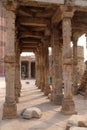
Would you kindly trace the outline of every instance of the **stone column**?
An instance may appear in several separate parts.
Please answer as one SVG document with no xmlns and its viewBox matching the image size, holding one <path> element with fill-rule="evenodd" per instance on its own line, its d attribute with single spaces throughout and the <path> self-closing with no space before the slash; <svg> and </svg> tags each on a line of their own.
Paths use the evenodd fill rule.
<svg viewBox="0 0 87 130">
<path fill-rule="evenodd" d="M 70 44 L 71 40 L 71 23 L 72 11 L 71 13 L 69 12 L 65 12 L 64 17 L 62 22 L 62 26 L 63 40 L 63 50 L 62 48 L 63 54 L 63 74 L 64 90 L 64 98 L 62 104 L 62 108 L 61 110 L 63 114 L 74 114 L 76 113 L 75 109 L 75 105 L 73 99 L 72 92 L 71 87 L 72 89 L 72 57 Z"/>
<path fill-rule="evenodd" d="M 56 104 L 60 105 L 62 103 L 63 95 L 62 88 L 63 84 L 62 79 L 62 51 L 60 46 L 61 44 L 59 41 L 59 37 L 57 28 L 55 25 L 53 28 L 53 46 L 52 50 L 53 60 L 53 68 L 52 72 L 53 70 L 52 75 L 53 81 L 52 85 L 53 89 L 53 102 Z"/>
<path fill-rule="evenodd" d="M 34 54 L 36 54 L 36 85 L 40 90 L 40 58 L 39 51 L 38 51 Z"/>
<path fill-rule="evenodd" d="M 38 60 L 37 56 L 38 58 L 37 53 L 36 51 L 35 53 L 36 65 L 35 69 L 36 67 L 36 79 L 35 84 L 37 88 L 38 86 L 38 61 L 36 60 Z"/>
<path fill-rule="evenodd" d="M 78 84 L 78 75 L 77 70 L 78 72 L 77 64 L 78 64 L 77 51 L 77 39 L 73 38 L 73 89 L 72 87 L 73 91 L 73 94 L 77 94 Z"/>
<path fill-rule="evenodd" d="M 85 81 L 84 79 L 85 85 L 85 90 L 84 99 L 87 100 L 87 60 L 85 63 Z"/>
<path fill-rule="evenodd" d="M 13 12 L 9 11 L 7 11 L 7 41 L 5 45 L 5 73 L 6 89 L 6 93 L 5 102 L 3 108 L 3 117 L 1 118 L 6 119 L 16 118 L 17 110 L 15 99 L 15 14 Z"/>
<path fill-rule="evenodd" d="M 20 55 L 19 42 L 18 41 L 20 40 L 17 40 L 16 43 L 16 64 L 15 77 L 15 99 L 18 104 L 19 100 L 18 97 L 20 97 L 21 85 L 21 80 L 20 67 Z"/>
<path fill-rule="evenodd" d="M 31 79 L 31 61 L 29 61 L 29 79 Z"/>
<path fill-rule="evenodd" d="M 40 66 L 41 70 L 40 68 L 41 81 L 40 83 L 41 87 L 41 91 L 44 91 L 45 85 L 45 79 L 44 66 L 44 51 L 43 44 L 40 51 Z"/>
<path fill-rule="evenodd" d="M 44 48 L 44 67 L 45 79 L 45 83 L 44 94 L 47 96 L 50 92 L 49 78 L 49 58 L 48 45 L 47 41 L 45 39 Z"/>
</svg>

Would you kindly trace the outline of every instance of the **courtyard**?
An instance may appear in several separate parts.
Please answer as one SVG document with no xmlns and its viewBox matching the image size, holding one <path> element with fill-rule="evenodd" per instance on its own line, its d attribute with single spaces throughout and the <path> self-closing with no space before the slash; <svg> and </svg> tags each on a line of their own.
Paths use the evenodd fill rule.
<svg viewBox="0 0 87 130">
<path fill-rule="evenodd" d="M 17 129 L 26 130 L 65 130 L 66 125 L 67 121 L 71 115 L 64 115 L 60 112 L 61 108 L 61 106 L 57 105 L 55 105 L 51 102 L 49 100 L 47 96 L 44 96 L 44 93 L 39 89 L 35 86 L 35 80 L 23 80 L 21 81 L 22 83 L 21 95 L 19 99 L 19 103 L 17 105 L 17 118 L 15 119 L 10 119 L 12 120 L 6 119 L 7 120 L 2 120 L 2 112 L 3 104 L 5 100 L 5 80 L 4 78 L 0 78 L 0 130 L 19 130 Z M 42 112 L 42 117 L 39 119 L 37 119 L 33 118 L 29 120 L 23 119 L 22 118 L 20 114 L 23 109 L 29 107 L 38 107 Z M 87 101 L 83 99 L 83 96 L 79 95 L 75 96 L 74 97 L 74 98 L 76 109 L 78 113 L 79 114 L 83 114 L 81 115 L 87 114 Z M 29 82 L 29 84 L 26 83 Z"/>
</svg>

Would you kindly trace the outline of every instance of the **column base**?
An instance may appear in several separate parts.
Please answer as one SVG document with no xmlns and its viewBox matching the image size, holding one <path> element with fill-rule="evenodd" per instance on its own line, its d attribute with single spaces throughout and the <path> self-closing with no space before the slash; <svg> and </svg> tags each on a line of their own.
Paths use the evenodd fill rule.
<svg viewBox="0 0 87 130">
<path fill-rule="evenodd" d="M 15 119 L 17 116 L 17 107 L 15 103 L 10 104 L 4 103 L 3 110 L 3 114 L 2 119 Z"/>
<path fill-rule="evenodd" d="M 44 91 L 45 96 L 48 96 L 49 93 L 51 93 L 50 87 L 49 86 L 45 88 Z"/>
<path fill-rule="evenodd" d="M 63 94 L 59 94 L 61 95 L 54 95 L 53 98 L 53 103 L 57 105 L 62 105 L 63 97 L 64 97 Z"/>
<path fill-rule="evenodd" d="M 78 114 L 77 113 L 75 110 L 75 105 L 73 100 L 71 99 L 63 99 L 62 103 L 62 107 L 61 112 L 66 115 Z"/>
</svg>

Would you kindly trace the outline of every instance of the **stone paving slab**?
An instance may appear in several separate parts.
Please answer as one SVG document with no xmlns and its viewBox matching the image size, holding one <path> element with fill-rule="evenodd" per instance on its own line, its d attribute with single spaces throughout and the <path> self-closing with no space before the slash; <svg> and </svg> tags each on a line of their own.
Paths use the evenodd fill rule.
<svg viewBox="0 0 87 130">
<path fill-rule="evenodd" d="M 4 102 L 5 92 L 5 85 L 4 78 L 3 78 L 1 79 L 0 80 L 0 130 L 33 130 L 65 130 L 66 125 L 67 121 L 70 118 L 70 114 L 69 116 L 62 115 L 60 111 L 61 107 L 61 106 L 54 105 L 53 103 L 49 102 L 49 99 L 45 96 L 44 96 L 43 92 L 42 92 L 35 86 L 35 82 L 34 80 L 28 81 L 31 83 L 27 84 L 26 85 L 26 80 L 24 80 L 22 81 L 22 85 L 21 96 L 19 100 L 20 101 L 17 105 L 18 112 L 18 116 L 17 119 L 7 120 L 3 120 L 1 119 L 2 113 L 2 107 Z M 23 109 L 29 107 L 39 107 L 43 114 L 41 118 L 39 119 L 34 119 L 26 120 L 21 118 L 20 114 Z M 76 108 L 79 114 L 87 114 L 87 101 L 83 99 L 83 97 L 79 95 L 74 97 Z"/>
</svg>

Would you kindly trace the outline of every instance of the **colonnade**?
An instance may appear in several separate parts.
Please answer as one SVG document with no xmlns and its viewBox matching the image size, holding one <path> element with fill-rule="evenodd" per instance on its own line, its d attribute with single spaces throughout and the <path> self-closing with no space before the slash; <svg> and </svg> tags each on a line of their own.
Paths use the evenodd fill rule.
<svg viewBox="0 0 87 130">
<path fill-rule="evenodd" d="M 52 31 L 51 38 L 49 39 L 53 40 L 49 42 L 51 42 L 52 52 L 52 80 L 53 78 L 52 87 L 52 101 L 56 104 L 61 105 L 61 112 L 65 114 L 74 114 L 76 113 L 75 106 L 73 99 L 72 87 L 76 86 L 77 82 L 78 81 L 72 81 L 72 73 L 76 77 L 76 73 L 74 73 L 72 72 L 76 70 L 76 64 L 73 63 L 73 59 L 76 61 L 76 57 L 77 53 L 76 51 L 77 47 L 76 43 L 74 43 L 74 51 L 73 58 L 72 57 L 70 44 L 72 35 L 72 31 L 71 20 L 73 16 L 73 12 L 66 12 L 68 11 L 64 12 L 64 16 L 62 22 L 62 40 L 60 40 L 59 32 L 56 25 L 52 26 Z M 6 89 L 6 95 L 5 102 L 3 108 L 3 119 L 7 119 L 7 118 L 11 119 L 12 118 L 16 118 L 17 114 L 17 108 L 16 103 L 18 102 L 18 98 L 20 95 L 21 86 L 20 77 L 20 52 L 19 39 L 18 41 L 15 35 L 15 18 L 16 16 L 14 12 L 12 11 L 7 11 L 7 42 L 5 48 L 5 69 Z M 43 38 L 41 46 L 39 47 L 35 53 L 36 55 L 36 83 L 37 87 L 43 91 L 45 95 L 47 95 L 51 92 L 49 84 L 49 63 L 48 56 L 49 58 L 48 52 L 49 40 L 45 38 Z M 64 94 L 63 91 L 63 86 L 64 88 Z M 75 80 L 76 78 L 73 78 Z M 73 84 L 74 86 L 71 85 Z"/>
</svg>

